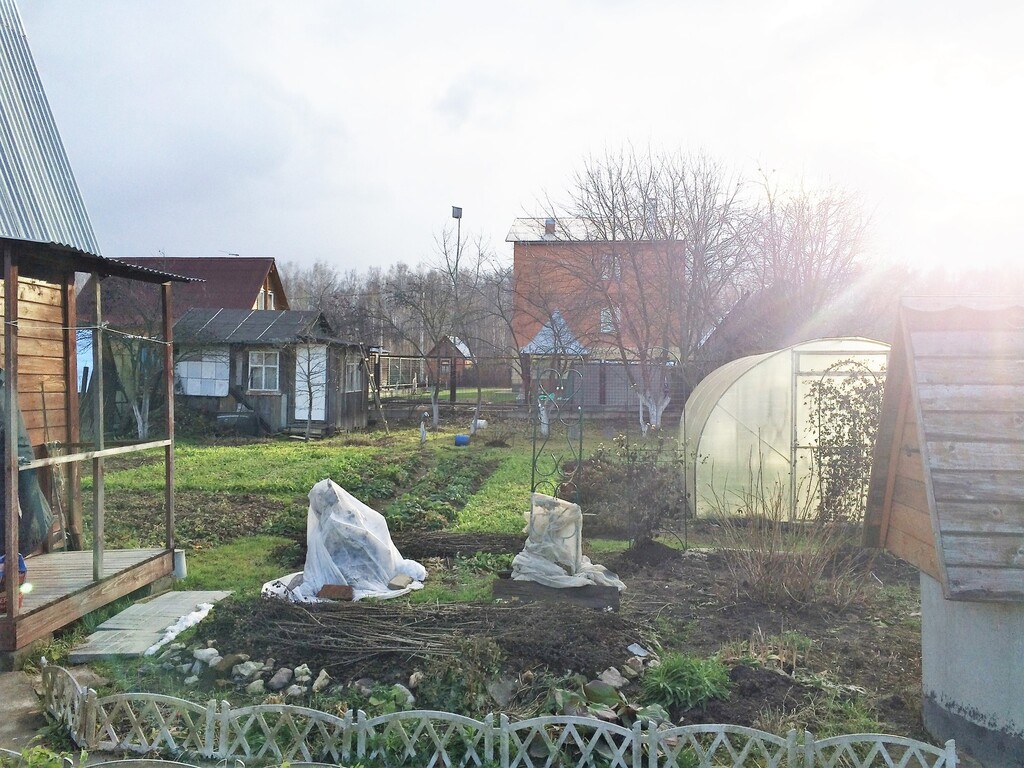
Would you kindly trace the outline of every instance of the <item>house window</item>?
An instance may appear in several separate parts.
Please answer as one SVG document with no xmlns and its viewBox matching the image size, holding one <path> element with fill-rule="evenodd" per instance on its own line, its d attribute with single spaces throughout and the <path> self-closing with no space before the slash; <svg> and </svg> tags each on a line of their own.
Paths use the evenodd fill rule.
<svg viewBox="0 0 1024 768">
<path fill-rule="evenodd" d="M 603 308 L 600 312 L 600 332 L 607 334 L 615 333 L 621 318 L 621 314 L 618 308 Z"/>
<path fill-rule="evenodd" d="M 189 396 L 200 396 L 223 397 L 227 395 L 229 380 L 228 349 L 224 347 L 204 350 L 184 356 L 176 362 L 175 367 L 177 389 L 182 394 Z"/>
<path fill-rule="evenodd" d="M 358 392 L 362 390 L 362 371 L 359 359 L 346 361 L 345 374 L 345 392 Z"/>
<path fill-rule="evenodd" d="M 258 391 L 271 391 L 275 392 L 279 390 L 279 353 L 275 351 L 251 351 L 249 355 L 249 390 Z"/>
<path fill-rule="evenodd" d="M 620 281 L 622 274 L 622 264 L 621 257 L 615 253 L 603 255 L 601 263 L 601 279 L 609 281 Z"/>
<path fill-rule="evenodd" d="M 266 290 L 266 296 L 265 309 L 270 310 L 275 310 L 275 298 L 273 290 Z"/>
</svg>

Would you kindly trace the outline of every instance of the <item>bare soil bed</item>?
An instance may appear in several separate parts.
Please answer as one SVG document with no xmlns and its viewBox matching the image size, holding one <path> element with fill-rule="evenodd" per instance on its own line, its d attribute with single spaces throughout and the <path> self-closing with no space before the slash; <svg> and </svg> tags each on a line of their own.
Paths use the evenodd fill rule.
<svg viewBox="0 0 1024 768">
<path fill-rule="evenodd" d="M 820 733 L 821 722 L 836 718 L 834 708 L 854 699 L 865 703 L 886 732 L 928 740 L 920 719 L 920 632 L 917 570 L 882 553 L 863 558 L 870 586 L 868 597 L 839 612 L 815 605 L 775 609 L 747 598 L 731 577 L 721 554 L 711 551 L 678 551 L 656 543 L 597 561 L 615 571 L 627 585 L 618 612 L 597 611 L 567 603 L 412 605 L 395 602 L 298 606 L 264 600 L 254 612 L 252 604 L 225 602 L 199 627 L 199 639 L 214 642 L 222 652 L 241 652 L 287 664 L 324 668 L 338 681 L 407 682 L 411 673 L 468 665 L 467 644 L 486 642 L 500 651 L 498 677 L 514 681 L 516 690 L 510 709 L 539 703 L 539 681 L 578 672 L 589 679 L 626 660 L 630 643 L 707 656 L 719 653 L 730 666 L 733 689 L 729 699 L 712 701 L 706 709 L 671 713 L 678 722 L 726 722 L 778 730 L 803 726 Z M 395 540 L 404 555 L 442 567 L 442 558 L 474 552 L 516 553 L 522 546 L 521 536 L 430 535 Z M 814 641 L 791 656 L 767 639 L 787 635 Z M 637 681 L 623 689 L 628 699 L 640 694 Z"/>
</svg>

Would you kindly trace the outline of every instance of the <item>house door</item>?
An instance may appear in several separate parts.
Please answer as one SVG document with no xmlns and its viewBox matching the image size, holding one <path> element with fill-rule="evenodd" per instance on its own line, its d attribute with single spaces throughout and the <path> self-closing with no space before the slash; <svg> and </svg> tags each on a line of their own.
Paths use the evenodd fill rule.
<svg viewBox="0 0 1024 768">
<path fill-rule="evenodd" d="M 294 420 L 302 423 L 308 419 L 315 421 L 324 421 L 326 414 L 327 350 L 325 345 L 301 345 L 296 348 L 295 389 L 294 402 Z"/>
</svg>

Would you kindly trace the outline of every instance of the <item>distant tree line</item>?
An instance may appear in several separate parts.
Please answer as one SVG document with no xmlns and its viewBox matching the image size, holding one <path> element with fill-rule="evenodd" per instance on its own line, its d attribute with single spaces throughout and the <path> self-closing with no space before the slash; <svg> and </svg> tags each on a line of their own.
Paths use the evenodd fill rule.
<svg viewBox="0 0 1024 768">
<path fill-rule="evenodd" d="M 888 342 L 895 325 L 895 311 L 900 294 L 995 290 L 1003 294 L 1024 288 L 1023 275 L 914 273 L 890 253 L 885 261 L 868 257 L 869 217 L 856 195 L 837 188 L 780 187 L 772 173 L 761 169 L 748 178 L 703 154 L 639 152 L 629 148 L 586 159 L 569 182 L 565 202 L 541 201 L 539 214 L 559 222 L 559 238 L 578 244 L 578 258 L 567 259 L 559 268 L 572 271 L 578 289 L 611 307 L 616 297 L 608 293 L 607 264 L 594 256 L 595 243 L 616 243 L 617 269 L 633 273 L 641 295 L 614 308 L 612 337 L 642 403 L 640 424 L 658 426 L 672 392 L 688 393 L 709 370 L 738 357 L 825 335 L 862 335 Z M 464 341 L 476 365 L 501 359 L 521 376 L 520 348 L 530 340 L 513 337 L 512 308 L 516 292 L 510 259 L 501 257 L 479 236 L 466 236 L 459 243 L 451 226 L 439 234 L 428 258 L 414 265 L 400 263 L 356 273 L 320 261 L 310 266 L 288 263 L 280 266 L 293 309 L 320 309 L 341 336 L 399 354 L 425 356 L 449 336 Z M 541 319 L 549 318 L 568 297 L 533 287 L 520 299 Z M 662 259 L 642 255 L 637 243 L 665 243 Z M 666 366 L 683 380 L 671 391 L 663 382 Z M 438 380 L 432 383 L 436 425 Z M 584 238 L 569 222 L 584 222 Z"/>
</svg>

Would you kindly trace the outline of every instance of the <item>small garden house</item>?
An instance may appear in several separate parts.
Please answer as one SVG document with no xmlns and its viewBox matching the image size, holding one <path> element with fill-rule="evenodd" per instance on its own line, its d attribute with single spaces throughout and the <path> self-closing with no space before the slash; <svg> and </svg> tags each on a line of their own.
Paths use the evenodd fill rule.
<svg viewBox="0 0 1024 768">
<path fill-rule="evenodd" d="M 884 547 L 921 570 L 923 710 L 925 726 L 940 739 L 954 738 L 986 766 L 1017 766 L 1024 751 L 1024 543 L 1024 298 L 904 298 L 886 384 L 864 525 L 867 545 Z"/>
</svg>

